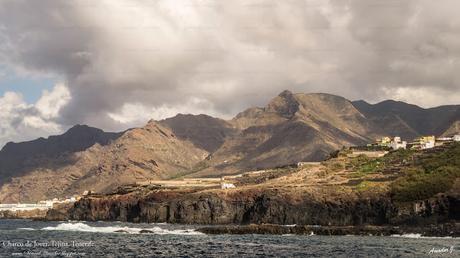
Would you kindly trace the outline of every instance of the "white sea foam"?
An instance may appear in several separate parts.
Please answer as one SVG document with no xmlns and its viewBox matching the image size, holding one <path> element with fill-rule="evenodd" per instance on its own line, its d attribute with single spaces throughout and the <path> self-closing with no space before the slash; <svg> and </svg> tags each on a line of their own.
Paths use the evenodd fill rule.
<svg viewBox="0 0 460 258">
<path fill-rule="evenodd" d="M 396 235 L 392 235 L 392 237 L 396 237 L 409 238 L 422 238 L 422 235 L 421 234 L 417 234 L 409 233 L 411 234 Z"/>
<path fill-rule="evenodd" d="M 431 238 L 436 239 L 434 238 L 448 239 L 452 239 L 452 237 L 427 237 L 421 235 L 421 234 L 407 233 L 409 234 L 395 235 L 391 235 L 391 237 L 409 238 L 419 239 L 420 238 L 425 238 L 429 239 Z"/>
<path fill-rule="evenodd" d="M 30 228 L 18 228 L 18 230 L 32 231 L 36 229 Z"/>
<path fill-rule="evenodd" d="M 199 235 L 204 234 L 191 229 L 179 229 L 171 230 L 165 229 L 158 227 L 145 228 L 127 227 L 113 226 L 99 227 L 95 227 L 88 225 L 84 223 L 62 223 L 54 227 L 46 227 L 41 230 L 54 231 L 70 231 L 83 232 L 106 233 L 120 233 L 137 234 L 146 233 L 164 235 L 170 234 L 181 235 Z"/>
</svg>

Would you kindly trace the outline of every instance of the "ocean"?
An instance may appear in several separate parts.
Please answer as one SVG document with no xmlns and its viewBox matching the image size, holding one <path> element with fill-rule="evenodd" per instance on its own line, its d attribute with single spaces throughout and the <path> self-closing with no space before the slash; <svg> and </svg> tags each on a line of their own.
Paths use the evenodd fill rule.
<svg viewBox="0 0 460 258">
<path fill-rule="evenodd" d="M 0 220 L 0 257 L 460 257 L 460 240 L 456 238 L 425 238 L 418 235 L 408 235 L 387 237 L 371 236 L 320 236 L 312 235 L 308 236 L 286 235 L 207 235 L 194 231 L 200 226 L 186 225 L 154 224 L 139 224 L 116 222 L 52 222 L 21 220 Z"/>
</svg>

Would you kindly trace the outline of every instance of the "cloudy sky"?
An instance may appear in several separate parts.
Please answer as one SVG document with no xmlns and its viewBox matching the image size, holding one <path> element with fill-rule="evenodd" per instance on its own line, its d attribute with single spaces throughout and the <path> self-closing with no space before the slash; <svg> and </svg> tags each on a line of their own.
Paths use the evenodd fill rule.
<svg viewBox="0 0 460 258">
<path fill-rule="evenodd" d="M 77 123 L 95 126 L 108 130 L 120 130 L 145 123 L 150 118 L 159 119 L 182 113 L 202 113 L 227 118 L 250 106 L 260 106 L 286 88 L 296 92 L 325 92 L 344 96 L 352 100 L 363 99 L 373 103 L 385 99 L 403 100 L 426 107 L 460 103 L 460 0 L 182 0 L 0 0 L 0 146 L 9 141 L 19 141 L 59 133 Z"/>
</svg>

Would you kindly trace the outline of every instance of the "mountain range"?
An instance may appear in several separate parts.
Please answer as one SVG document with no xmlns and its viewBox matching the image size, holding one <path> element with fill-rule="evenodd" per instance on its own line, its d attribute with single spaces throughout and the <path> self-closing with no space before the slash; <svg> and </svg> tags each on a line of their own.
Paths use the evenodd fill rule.
<svg viewBox="0 0 460 258">
<path fill-rule="evenodd" d="M 389 100 L 374 105 L 361 100 L 352 102 L 342 97 L 323 93 L 301 94 L 284 91 L 273 99 L 264 107 L 252 107 L 240 113 L 229 121 L 204 115 L 180 115 L 160 121 L 149 121 L 146 126 L 117 133 L 108 133 L 96 128 L 80 125 L 75 126 L 62 135 L 43 138 L 28 142 L 6 144 L 0 152 L 0 202 L 27 202 L 78 194 L 88 190 L 104 193 L 113 191 L 120 186 L 153 179 L 167 179 L 183 177 L 218 177 L 222 175 L 239 173 L 244 171 L 284 166 L 303 161 L 320 161 L 328 157 L 329 153 L 344 146 L 366 144 L 382 136 L 400 136 L 408 140 L 423 135 L 446 135 L 460 132 L 460 106 L 444 106 L 426 109 L 410 104 Z"/>
</svg>

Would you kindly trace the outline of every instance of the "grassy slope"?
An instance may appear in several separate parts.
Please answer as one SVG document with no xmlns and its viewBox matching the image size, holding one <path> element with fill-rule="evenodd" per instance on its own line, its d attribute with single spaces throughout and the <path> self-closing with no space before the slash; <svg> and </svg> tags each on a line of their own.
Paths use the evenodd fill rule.
<svg viewBox="0 0 460 258">
<path fill-rule="evenodd" d="M 390 194 L 395 201 L 402 202 L 407 202 L 426 199 L 431 197 L 439 193 L 448 192 L 452 187 L 456 180 L 460 178 L 460 144 L 451 144 L 453 145 L 426 151 L 401 150 L 393 152 L 381 158 L 373 159 L 362 156 L 351 159 L 347 162 L 348 169 L 352 170 L 355 178 L 365 179 L 368 174 L 373 174 L 377 173 L 386 174 L 394 174 L 395 178 L 390 184 Z M 357 186 L 357 190 L 366 190 L 371 186 L 379 185 L 364 181 Z"/>
</svg>

